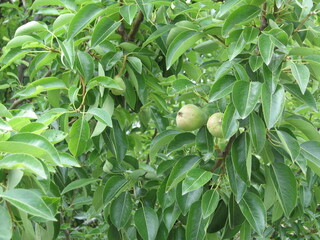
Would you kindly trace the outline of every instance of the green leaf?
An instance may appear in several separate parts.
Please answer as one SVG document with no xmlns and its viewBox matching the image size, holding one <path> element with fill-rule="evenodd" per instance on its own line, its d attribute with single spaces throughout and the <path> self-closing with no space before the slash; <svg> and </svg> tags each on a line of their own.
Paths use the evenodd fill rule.
<svg viewBox="0 0 320 240">
<path fill-rule="evenodd" d="M 103 193 L 103 198 L 105 205 L 109 204 L 110 201 L 124 188 L 128 181 L 127 182 L 126 178 L 120 175 L 116 175 L 110 177 L 105 184 L 104 190 Z"/>
<path fill-rule="evenodd" d="M 215 190 L 209 190 L 205 192 L 202 197 L 201 204 L 202 214 L 204 219 L 208 217 L 212 214 L 213 214 L 218 205 L 219 199 L 220 198 L 219 193 Z"/>
<path fill-rule="evenodd" d="M 65 167 L 81 167 L 77 160 L 71 155 L 67 153 L 61 152 L 59 153 L 61 164 Z"/>
<path fill-rule="evenodd" d="M 278 85 L 274 93 L 271 93 L 267 85 L 263 84 L 261 97 L 262 101 L 262 106 L 264 119 L 267 127 L 269 129 L 273 127 L 280 118 L 284 107 L 285 98 L 285 94 L 284 90 L 282 86 Z"/>
<path fill-rule="evenodd" d="M 203 188 L 199 188 L 191 192 L 187 193 L 184 195 L 182 195 L 182 183 L 181 183 L 177 185 L 176 192 L 176 200 L 181 211 L 183 215 L 186 215 L 189 211 L 192 204 L 197 201 L 201 198 L 203 192 Z"/>
<path fill-rule="evenodd" d="M 249 5 L 243 5 L 238 8 L 229 15 L 225 21 L 222 29 L 222 33 L 223 35 L 227 35 L 235 26 L 237 24 L 238 24 L 249 21 L 254 18 L 259 14 L 261 10 L 257 6 Z"/>
<path fill-rule="evenodd" d="M 316 141 L 320 141 L 320 135 L 319 133 L 313 124 L 309 121 L 301 116 L 296 115 L 292 115 L 287 118 L 286 117 L 286 122 L 287 122 L 293 126 L 297 129 L 301 131 L 309 140 Z"/>
<path fill-rule="evenodd" d="M 263 121 L 256 113 L 252 113 L 250 116 L 249 120 L 250 132 L 249 130 L 250 137 L 252 141 L 254 147 L 257 153 L 258 153 L 263 149 L 266 139 L 266 131 L 265 126 Z"/>
<path fill-rule="evenodd" d="M 119 163 L 124 159 L 126 152 L 128 148 L 128 143 L 127 139 L 126 134 L 120 127 L 118 121 L 113 121 L 113 128 L 108 128 L 102 136 L 109 149 L 116 158 L 116 159 Z"/>
<path fill-rule="evenodd" d="M 67 88 L 63 80 L 55 77 L 49 77 L 45 78 L 39 79 L 27 85 L 27 87 L 23 90 L 17 93 L 15 96 L 20 96 L 21 98 L 22 99 L 35 97 L 41 93 L 41 92 L 46 91 L 62 89 L 67 89 Z"/>
<path fill-rule="evenodd" d="M 97 181 L 99 179 L 87 179 L 83 178 L 83 179 L 76 180 L 72 182 L 65 187 L 61 193 L 61 195 L 63 195 L 70 191 L 74 190 L 75 189 L 81 188 L 86 186 Z"/>
<path fill-rule="evenodd" d="M 136 71 L 140 74 L 142 73 L 142 63 L 140 59 L 136 57 L 128 57 L 127 59 L 128 61 Z"/>
<path fill-rule="evenodd" d="M 77 63 L 79 71 L 84 79 L 85 79 L 85 82 L 88 82 L 92 77 L 94 73 L 94 62 L 92 58 L 89 53 L 78 51 L 77 56 Z"/>
<path fill-rule="evenodd" d="M 250 139 L 248 134 L 244 132 L 235 139 L 232 145 L 231 153 L 232 159 L 233 164 L 236 171 L 239 175 L 242 180 L 248 185 L 249 183 L 250 178 L 251 174 L 251 148 Z"/>
<path fill-rule="evenodd" d="M 288 166 L 283 163 L 279 162 L 274 162 L 271 167 L 270 170 L 271 179 L 277 194 L 278 199 L 280 203 L 285 214 L 285 216 L 289 218 L 290 214 L 295 207 L 297 202 L 297 186 L 295 177 L 291 170 Z"/>
<path fill-rule="evenodd" d="M 134 217 L 134 223 L 139 233 L 143 240 L 155 240 L 159 226 L 159 222 L 158 217 L 154 210 L 152 208 L 145 206 L 143 206 L 136 211 Z"/>
<path fill-rule="evenodd" d="M 120 196 L 113 201 L 110 208 L 110 219 L 115 226 L 119 229 L 125 226 L 129 219 L 130 218 L 133 207 L 133 206 L 130 194 L 127 192 L 123 192 Z"/>
<path fill-rule="evenodd" d="M 186 177 L 184 181 L 183 179 L 182 186 L 182 193 L 183 195 L 189 192 L 199 188 L 207 183 L 212 178 L 213 174 L 213 173 L 204 170 L 199 168 L 194 168 L 196 169 L 193 169 L 188 172 Z"/>
<path fill-rule="evenodd" d="M 167 191 L 168 191 L 175 186 L 184 179 L 189 171 L 195 167 L 196 167 L 200 159 L 198 156 L 190 155 L 191 156 L 187 156 L 183 157 L 177 161 L 177 162 L 174 166 L 169 176 L 169 178 L 167 182 Z"/>
<path fill-rule="evenodd" d="M 320 176 L 320 142 L 313 141 L 309 141 L 301 144 L 301 151 L 303 155 L 307 160 L 307 163 L 310 168 L 319 176 Z"/>
<path fill-rule="evenodd" d="M 310 76 L 310 72 L 307 66 L 305 66 L 305 65 L 292 62 L 290 62 L 290 66 L 292 73 L 293 76 L 296 80 L 300 88 L 302 94 L 306 93 L 304 92 L 306 91 Z"/>
<path fill-rule="evenodd" d="M 169 46 L 168 49 L 166 56 L 166 64 L 168 70 L 178 59 L 181 55 L 187 51 L 190 47 L 194 45 L 196 41 L 200 39 L 201 35 L 198 32 L 189 30 L 187 31 L 182 32 L 176 36 Z"/>
<path fill-rule="evenodd" d="M 15 37 L 8 42 L 6 46 L 6 49 L 20 47 L 22 47 L 24 44 L 32 42 L 39 42 L 39 40 L 31 36 L 27 35 L 21 35 L 23 36 L 19 36 Z"/>
<path fill-rule="evenodd" d="M 100 86 L 106 88 L 112 88 L 122 90 L 122 89 L 111 77 L 99 76 L 97 77 L 93 77 L 95 78 L 91 79 L 87 85 L 87 90 L 89 90 L 97 86 Z"/>
<path fill-rule="evenodd" d="M 24 143 L 30 145 L 30 146 L 26 147 L 31 150 L 30 154 L 27 149 L 26 152 L 13 151 L 13 153 L 26 153 L 31 155 L 35 157 L 44 158 L 42 159 L 48 160 L 52 163 L 54 163 L 59 166 L 61 166 L 61 165 L 58 153 L 55 147 L 45 138 L 39 135 L 31 133 L 18 133 L 20 134 L 13 135 L 9 140 L 9 142 L 19 142 Z M 38 150 L 35 151 L 36 155 L 36 157 L 33 153 L 31 149 L 35 149 L 33 147 L 37 147 L 45 151 L 46 155 L 48 154 L 50 158 L 50 160 L 46 157 L 42 155 L 41 156 L 41 157 L 37 155 L 38 151 Z"/>
<path fill-rule="evenodd" d="M 91 22 L 100 15 L 103 11 L 104 10 L 97 5 L 95 4 L 89 4 L 80 9 L 78 13 L 74 16 L 70 24 L 68 31 L 68 40 L 72 39 L 82 30 Z"/>
<path fill-rule="evenodd" d="M 161 133 L 152 140 L 150 147 L 150 161 L 154 161 L 157 154 L 159 150 L 171 142 L 174 138 L 177 135 L 182 132 L 175 130 L 167 130 Z"/>
<path fill-rule="evenodd" d="M 21 59 L 27 55 L 30 51 L 26 49 L 15 48 L 13 49 L 12 49 L 7 53 L 0 58 L 1 62 L 3 65 L 0 70 L 0 72 L 2 71 L 9 66 L 15 61 Z"/>
<path fill-rule="evenodd" d="M 90 136 L 90 128 L 88 123 L 84 118 L 80 118 L 73 123 L 71 128 L 70 131 L 69 138 L 68 147 L 71 153 L 76 157 L 82 154 L 86 149 L 87 141 L 89 140 Z"/>
<path fill-rule="evenodd" d="M 131 25 L 134 18 L 137 12 L 138 8 L 138 6 L 136 5 L 124 5 L 126 6 L 122 6 L 119 11 L 121 15 L 128 24 Z"/>
<path fill-rule="evenodd" d="M 250 67 L 254 73 L 256 71 L 263 65 L 263 61 L 261 57 L 261 56 L 252 55 L 251 57 L 250 55 L 249 62 Z"/>
<path fill-rule="evenodd" d="M 228 1 L 222 3 L 224 4 L 222 4 L 218 13 L 217 16 L 219 18 L 229 12 L 232 7 L 241 1 L 243 0 L 230 0 Z"/>
<path fill-rule="evenodd" d="M 217 100 L 227 95 L 232 92 L 232 90 L 233 86 L 236 81 L 235 77 L 230 75 L 226 75 L 222 77 L 214 82 L 211 88 L 209 95 L 209 101 L 212 102 Z"/>
<path fill-rule="evenodd" d="M 15 33 L 15 37 L 25 35 L 32 35 L 30 34 L 40 32 L 47 31 L 47 26 L 44 24 L 40 23 L 36 21 L 31 21 L 21 26 L 17 29 Z"/>
<path fill-rule="evenodd" d="M 304 94 L 301 93 L 300 87 L 296 84 L 285 84 L 283 85 L 285 89 L 302 102 L 306 104 L 310 107 L 313 109 L 311 110 L 318 112 L 316 102 L 313 96 L 307 88 Z"/>
<path fill-rule="evenodd" d="M 206 223 L 208 222 L 209 218 L 208 218 L 204 220 L 202 217 L 201 205 L 201 201 L 196 201 L 198 202 L 193 203 L 188 214 L 187 222 L 186 227 L 186 240 L 200 240 L 204 239 L 206 233 L 205 230 Z"/>
<path fill-rule="evenodd" d="M 224 113 L 224 115 L 222 121 L 222 127 L 223 135 L 225 139 L 228 139 L 234 135 L 238 130 L 239 126 L 239 122 L 236 120 L 240 118 L 240 117 L 237 111 L 231 102 L 227 107 Z"/>
<path fill-rule="evenodd" d="M 0 197 L 1 197 L 12 204 L 12 205 L 29 214 L 46 219 L 50 221 L 56 221 L 50 209 L 45 203 L 40 196 L 31 190 L 23 189 L 13 189 L 0 193 Z"/>
<path fill-rule="evenodd" d="M 272 41 L 270 36 L 265 34 L 261 34 L 258 40 L 258 44 L 261 56 L 266 65 L 270 65 L 269 64 L 272 58 L 273 54 L 274 45 Z"/>
<path fill-rule="evenodd" d="M 174 151 L 178 150 L 182 148 L 186 145 L 190 144 L 194 144 L 195 140 L 195 135 L 191 133 L 187 132 L 183 132 L 183 133 L 178 134 L 170 143 L 168 146 L 168 153 L 170 153 Z"/>
<path fill-rule="evenodd" d="M 213 151 L 214 144 L 213 139 L 213 137 L 208 130 L 206 126 L 202 126 L 197 133 L 196 140 L 195 138 L 196 145 L 199 150 L 204 153 L 212 153 Z"/>
<path fill-rule="evenodd" d="M 113 20 L 107 17 L 102 17 L 96 25 L 93 32 L 91 42 L 91 46 L 94 47 L 101 43 L 102 42 L 107 39 L 118 29 L 121 24 L 121 22 L 120 21 L 116 22 Z"/>
<path fill-rule="evenodd" d="M 39 176 L 42 178 L 47 179 L 47 176 L 43 167 L 40 161 L 33 157 L 33 156 L 25 154 L 16 153 L 16 154 L 7 155 L 2 159 L 0 161 L 0 169 L 20 169 L 26 172 L 29 172 Z"/>
<path fill-rule="evenodd" d="M 235 197 L 236 202 L 239 203 L 245 193 L 246 193 L 247 189 L 246 182 L 245 182 L 241 179 L 239 175 L 236 171 L 230 158 L 227 158 L 226 161 L 226 167 L 228 175 L 228 177 L 231 189 L 232 192 Z"/>
<path fill-rule="evenodd" d="M 239 114 L 242 119 L 246 118 L 254 109 L 260 97 L 262 84 L 259 82 L 257 82 L 237 81 L 234 85 L 232 92 L 232 97 L 233 103 Z"/>
<path fill-rule="evenodd" d="M 0 230 L 1 234 L 0 236 L 0 240 L 10 240 L 12 236 L 12 221 L 9 213 L 6 207 L 0 205 L 0 223 L 1 221 Z"/>
<path fill-rule="evenodd" d="M 168 25 L 161 26 L 150 35 L 146 41 L 142 44 L 142 48 L 143 48 L 147 45 L 155 40 L 169 31 L 175 26 L 173 25 L 168 24 Z"/>
<path fill-rule="evenodd" d="M 320 50 L 315 48 L 305 47 L 298 47 L 297 46 L 293 47 L 289 52 L 289 55 L 298 56 L 307 56 L 317 54 L 319 55 L 320 54 Z"/>
<path fill-rule="evenodd" d="M 94 107 L 96 108 L 91 108 L 86 112 L 89 114 L 93 114 L 97 121 L 98 121 L 110 127 L 112 127 L 112 122 L 111 117 L 108 112 L 101 108 L 98 108 Z"/>
<path fill-rule="evenodd" d="M 288 133 L 284 131 L 281 131 L 277 130 L 277 134 L 281 142 L 283 147 L 289 154 L 293 162 L 294 161 L 295 161 L 299 155 L 300 153 L 300 148 L 298 143 L 296 139 L 294 138 Z"/>
<path fill-rule="evenodd" d="M 234 58 L 242 52 L 245 47 L 246 43 L 245 39 L 244 41 L 243 33 L 241 33 L 241 34 L 237 40 L 237 41 L 232 42 L 228 47 L 229 62 L 230 61 L 234 59 Z"/>
<path fill-rule="evenodd" d="M 247 192 L 244 196 L 242 200 L 240 201 L 239 206 L 243 215 L 244 215 L 246 219 L 255 231 L 256 231 L 261 237 L 266 226 L 267 221 L 266 210 L 262 201 L 256 194 L 249 192 Z"/>
</svg>

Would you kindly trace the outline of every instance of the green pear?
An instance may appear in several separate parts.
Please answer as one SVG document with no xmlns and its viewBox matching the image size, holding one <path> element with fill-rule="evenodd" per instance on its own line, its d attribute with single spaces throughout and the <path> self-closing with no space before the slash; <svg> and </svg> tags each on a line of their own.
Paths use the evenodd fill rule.
<svg viewBox="0 0 320 240">
<path fill-rule="evenodd" d="M 126 86 L 123 80 L 120 76 L 118 76 L 118 75 L 114 77 L 114 81 L 123 89 L 119 90 L 121 89 L 111 89 L 111 91 L 113 94 L 114 95 L 119 95 L 123 94 L 126 90 Z"/>
<path fill-rule="evenodd" d="M 208 120 L 207 125 L 208 131 L 215 137 L 219 138 L 223 138 L 222 123 L 222 121 L 224 114 L 220 112 L 219 112 L 211 115 Z"/>
<path fill-rule="evenodd" d="M 192 104 L 188 104 L 184 106 L 178 111 L 178 113 L 176 119 L 176 123 L 178 127 L 179 128 L 186 131 L 192 131 L 197 129 L 204 125 L 207 119 L 207 117 L 205 113 L 198 107 Z"/>
</svg>

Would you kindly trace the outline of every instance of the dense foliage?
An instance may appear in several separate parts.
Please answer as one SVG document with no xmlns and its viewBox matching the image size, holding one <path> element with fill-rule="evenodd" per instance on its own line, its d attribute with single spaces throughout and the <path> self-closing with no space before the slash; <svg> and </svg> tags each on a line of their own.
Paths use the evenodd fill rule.
<svg viewBox="0 0 320 240">
<path fill-rule="evenodd" d="M 320 225 L 319 207 L 320 201 L 320 135 L 318 129 L 320 123 L 318 110 L 320 71 L 320 4 L 318 0 L 233 0 L 221 1 L 201 0 L 197 1 L 169 0 L 32 0 L 16 1 L 1 2 L 0 41 L 2 48 L 0 81 L 0 240 L 45 239 L 140 239 L 147 240 L 184 239 L 191 240 L 216 239 L 319 239 Z M 213 137 L 205 125 L 193 131 L 183 131 L 176 126 L 176 113 L 187 104 L 197 105 L 208 116 L 222 111 L 222 138 Z M 221 136 L 221 131 L 214 129 L 215 136 Z"/>
</svg>

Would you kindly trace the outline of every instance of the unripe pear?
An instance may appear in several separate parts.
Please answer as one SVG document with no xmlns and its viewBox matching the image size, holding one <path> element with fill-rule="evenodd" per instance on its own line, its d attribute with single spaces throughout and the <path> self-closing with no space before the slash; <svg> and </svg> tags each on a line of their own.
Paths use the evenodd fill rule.
<svg viewBox="0 0 320 240">
<path fill-rule="evenodd" d="M 224 114 L 220 112 L 219 112 L 211 115 L 208 120 L 207 125 L 208 131 L 215 137 L 219 138 L 223 138 L 222 123 L 222 121 Z"/>
<path fill-rule="evenodd" d="M 114 80 L 122 89 L 123 90 L 117 89 L 111 89 L 111 91 L 113 94 L 114 95 L 119 95 L 123 94 L 126 90 L 126 86 L 123 80 L 120 76 L 116 76 L 115 75 Z"/>
<path fill-rule="evenodd" d="M 192 104 L 188 104 L 184 106 L 178 111 L 178 113 L 176 119 L 177 126 L 181 129 L 187 131 L 192 131 L 197 129 L 204 125 L 207 119 L 206 115 L 201 109 L 196 106 Z"/>
</svg>

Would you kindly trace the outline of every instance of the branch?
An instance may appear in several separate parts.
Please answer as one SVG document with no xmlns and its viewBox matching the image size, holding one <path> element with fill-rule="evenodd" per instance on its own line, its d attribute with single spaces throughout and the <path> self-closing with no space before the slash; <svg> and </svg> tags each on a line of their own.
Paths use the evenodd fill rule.
<svg viewBox="0 0 320 240">
<path fill-rule="evenodd" d="M 262 31 L 268 26 L 268 22 L 266 16 L 267 6 L 267 2 L 264 2 L 262 9 L 262 14 L 261 18 L 260 31 Z"/>
<path fill-rule="evenodd" d="M 292 34 L 293 34 L 297 33 L 309 18 L 311 16 L 316 14 L 316 13 L 315 11 L 311 11 L 301 22 L 294 30 Z"/>
<path fill-rule="evenodd" d="M 9 110 L 17 108 L 17 107 L 25 101 L 28 99 L 18 99 L 20 100 L 15 100 L 11 106 L 10 105 Z"/>
<path fill-rule="evenodd" d="M 139 11 L 139 13 L 135 20 L 134 19 L 133 25 L 128 35 L 128 41 L 134 41 L 135 36 L 139 29 L 140 25 L 142 22 L 144 17 L 142 11 Z"/>
<path fill-rule="evenodd" d="M 115 31 L 120 35 L 121 35 L 123 40 L 126 41 L 128 41 L 128 36 L 126 31 L 125 28 L 124 24 L 123 19 L 121 16 L 120 14 L 120 16 L 121 24 L 117 30 Z M 119 3 L 120 7 L 123 6 L 123 0 L 119 0 Z"/>
<path fill-rule="evenodd" d="M 229 141 L 226 147 L 223 152 L 219 153 L 218 155 L 218 159 L 213 167 L 212 166 L 211 172 L 213 172 L 221 166 L 224 162 L 226 158 L 229 154 L 231 150 L 232 144 L 236 137 L 236 135 L 233 135 L 229 140 Z"/>
</svg>

